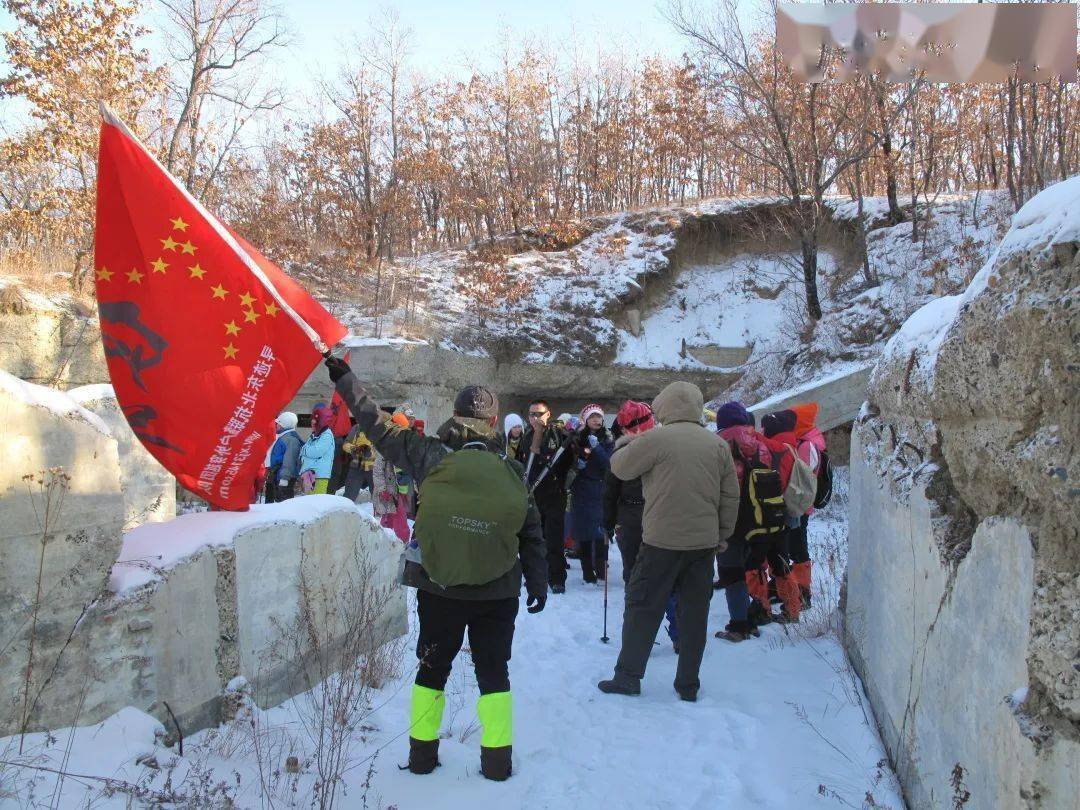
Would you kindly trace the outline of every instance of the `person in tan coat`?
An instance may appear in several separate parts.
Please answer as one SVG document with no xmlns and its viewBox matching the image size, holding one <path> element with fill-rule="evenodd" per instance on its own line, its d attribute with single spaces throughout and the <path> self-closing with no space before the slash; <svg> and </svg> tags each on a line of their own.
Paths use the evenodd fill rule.
<svg viewBox="0 0 1080 810">
<path fill-rule="evenodd" d="M 680 381 L 667 386 L 656 398 L 652 407 L 662 427 L 632 437 L 612 456 L 610 470 L 621 481 L 642 477 L 644 504 L 644 540 L 626 592 L 621 648 L 613 679 L 599 682 L 601 692 L 640 695 L 640 684 L 669 595 L 677 593 L 680 646 L 675 688 L 682 700 L 695 701 L 700 687 L 699 672 L 707 637 L 708 609 L 712 593 L 713 559 L 734 529 L 739 508 L 739 485 L 729 447 L 701 424 L 704 397 L 696 385 Z"/>
</svg>

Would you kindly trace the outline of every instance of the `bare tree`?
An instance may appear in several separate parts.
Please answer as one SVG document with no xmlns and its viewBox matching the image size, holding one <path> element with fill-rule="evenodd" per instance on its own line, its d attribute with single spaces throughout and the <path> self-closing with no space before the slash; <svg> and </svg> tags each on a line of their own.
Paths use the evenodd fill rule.
<svg viewBox="0 0 1080 810">
<path fill-rule="evenodd" d="M 171 27 L 170 49 L 175 68 L 169 87 L 171 100 L 178 109 L 172 134 L 166 137 L 165 166 L 175 174 L 181 174 L 187 186 L 201 196 L 209 188 L 243 126 L 256 114 L 276 109 L 283 102 L 277 90 L 263 90 L 255 69 L 269 52 L 288 43 L 282 16 L 267 0 L 158 0 Z M 224 107 L 222 119 L 231 121 L 217 142 L 208 147 L 215 131 L 208 124 L 213 106 Z M 213 159 L 200 171 L 200 160 L 205 152 L 213 152 Z M 203 181 L 197 189 L 196 182 L 201 172 Z"/>
</svg>

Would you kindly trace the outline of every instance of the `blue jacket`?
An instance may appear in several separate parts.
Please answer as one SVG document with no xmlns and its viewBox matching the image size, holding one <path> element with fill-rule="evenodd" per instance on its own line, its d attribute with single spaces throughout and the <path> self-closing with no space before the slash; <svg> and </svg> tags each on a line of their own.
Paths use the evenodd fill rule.
<svg viewBox="0 0 1080 810">
<path fill-rule="evenodd" d="M 295 429 L 280 431 L 271 451 L 270 468 L 274 479 L 292 479 L 299 476 L 300 469 L 300 452 L 303 443 Z"/>
<path fill-rule="evenodd" d="M 610 455 L 614 447 L 606 430 L 597 436 L 599 443 L 591 452 L 583 468 L 579 469 L 570 487 L 570 513 L 571 535 L 575 541 L 589 541 L 598 539 L 602 534 L 604 512 L 603 501 L 604 481 L 605 475 L 609 468 Z"/>
<path fill-rule="evenodd" d="M 304 444 L 300 452 L 300 473 L 310 470 L 314 471 L 317 478 L 331 478 L 335 453 L 335 444 L 333 432 L 328 428 L 322 431 L 318 436 L 312 434 Z"/>
</svg>

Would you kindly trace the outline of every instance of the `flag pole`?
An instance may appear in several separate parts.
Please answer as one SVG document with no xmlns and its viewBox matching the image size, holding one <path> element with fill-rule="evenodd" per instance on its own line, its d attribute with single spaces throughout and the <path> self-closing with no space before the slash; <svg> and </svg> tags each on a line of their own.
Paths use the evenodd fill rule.
<svg viewBox="0 0 1080 810">
<path fill-rule="evenodd" d="M 324 357 L 329 356 L 330 349 L 315 330 L 288 303 L 263 271 L 223 224 L 211 213 L 166 169 L 104 101 L 99 100 L 99 111 L 104 123 L 117 128 L 165 174 L 177 189 L 196 210 L 207 221 L 217 234 L 241 259 L 247 268 L 262 284 L 271 295 L 277 304 L 294 322 Z"/>
</svg>

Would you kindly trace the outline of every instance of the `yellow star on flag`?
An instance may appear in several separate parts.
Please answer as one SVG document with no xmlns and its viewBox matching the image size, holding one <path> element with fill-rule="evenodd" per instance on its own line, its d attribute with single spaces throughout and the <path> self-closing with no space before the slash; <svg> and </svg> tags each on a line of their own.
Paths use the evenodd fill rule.
<svg viewBox="0 0 1080 810">
<path fill-rule="evenodd" d="M 191 278 L 195 278 L 202 279 L 206 272 L 198 263 L 197 263 L 189 268 L 190 276 Z"/>
<path fill-rule="evenodd" d="M 281 309 L 274 303 L 272 302 L 264 305 L 265 314 L 272 317 L 276 315 Z"/>
<path fill-rule="evenodd" d="M 227 335 L 231 336 L 239 334 L 241 328 L 236 324 L 235 320 L 229 322 L 224 324 Z"/>
<path fill-rule="evenodd" d="M 159 257 L 158 259 L 151 263 L 153 267 L 153 272 L 158 273 L 164 274 L 166 272 L 168 265 L 163 259 Z"/>
<path fill-rule="evenodd" d="M 216 299 L 220 298 L 220 299 L 224 300 L 228 292 L 223 286 L 219 284 L 212 288 L 213 298 Z"/>
<path fill-rule="evenodd" d="M 186 241 L 186 242 L 179 245 L 183 254 L 194 255 L 196 248 L 190 241 Z"/>
<path fill-rule="evenodd" d="M 253 324 L 261 316 L 252 309 L 244 311 L 245 321 Z"/>
<path fill-rule="evenodd" d="M 108 270 L 105 266 L 102 266 L 97 273 L 96 276 L 99 281 L 110 281 L 113 275 L 114 275 L 113 271 Z"/>
<path fill-rule="evenodd" d="M 244 292 L 240 297 L 242 307 L 246 307 L 250 308 L 252 304 L 256 299 L 248 293 Z"/>
<path fill-rule="evenodd" d="M 130 282 L 136 283 L 140 283 L 144 275 L 134 268 L 126 274 L 127 278 Z"/>
<path fill-rule="evenodd" d="M 178 217 L 170 220 L 172 224 L 173 229 L 183 232 L 188 228 L 188 224 L 182 218 Z"/>
<path fill-rule="evenodd" d="M 179 247 L 179 243 L 175 242 L 171 236 L 161 240 L 164 250 L 175 250 Z"/>
<path fill-rule="evenodd" d="M 232 343 L 230 343 L 223 348 L 226 359 L 232 359 L 236 357 L 238 350 Z"/>
</svg>

